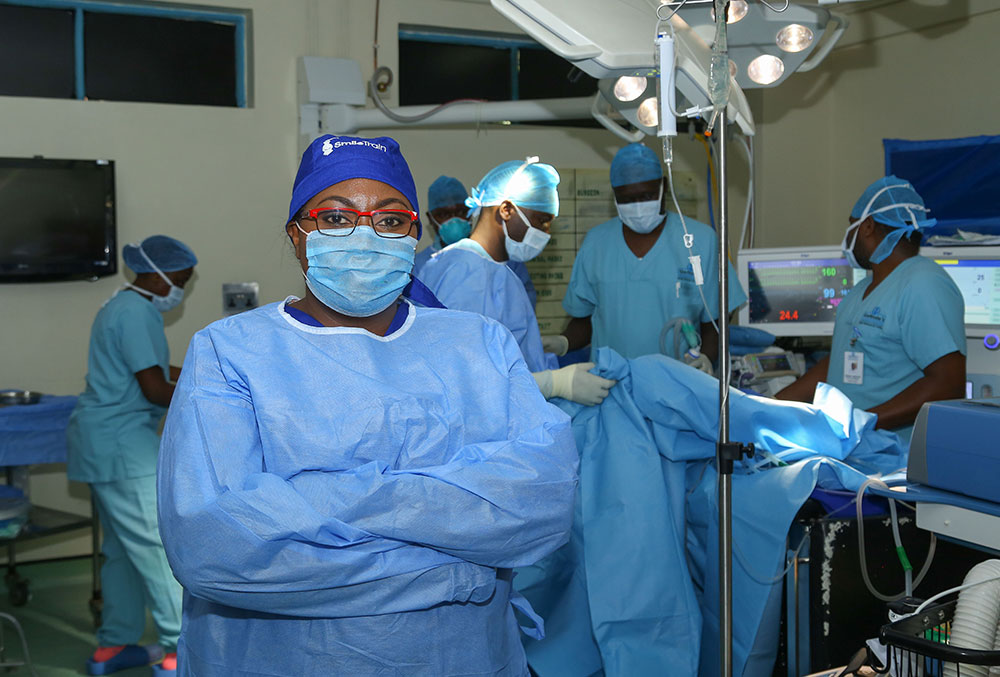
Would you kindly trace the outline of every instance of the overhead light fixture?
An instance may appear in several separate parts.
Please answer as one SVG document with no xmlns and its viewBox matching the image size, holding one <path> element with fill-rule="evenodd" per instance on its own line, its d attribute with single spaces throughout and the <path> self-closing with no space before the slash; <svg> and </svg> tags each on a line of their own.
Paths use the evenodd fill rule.
<svg viewBox="0 0 1000 677">
<path fill-rule="evenodd" d="M 646 99 L 641 103 L 636 113 L 638 121 L 643 125 L 647 127 L 655 128 L 659 122 L 658 111 L 658 105 L 656 97 L 654 96 Z"/>
<path fill-rule="evenodd" d="M 809 47 L 812 43 L 814 39 L 814 34 L 812 30 L 807 27 L 800 24 L 789 24 L 781 29 L 777 34 L 776 43 L 779 48 L 786 52 L 793 53 L 801 52 Z"/>
<path fill-rule="evenodd" d="M 771 6 L 780 7 L 785 3 L 747 2 L 746 14 L 731 0 L 729 15 L 730 22 L 727 38 L 729 56 L 737 65 L 736 81 L 742 89 L 779 86 L 793 73 L 811 70 L 825 59 L 846 29 L 848 22 L 843 16 L 814 4 L 791 2 L 780 12 Z M 715 25 L 707 11 L 693 0 L 689 0 L 686 5 L 672 4 L 679 16 L 690 24 L 693 29 L 706 43 L 711 44 L 715 35 Z M 764 85 L 749 77 L 747 67 L 755 58 L 768 53 L 781 57 L 784 68 L 779 79 Z M 737 15 L 733 9 L 744 15 L 738 23 L 731 23 Z"/>
<path fill-rule="evenodd" d="M 647 78 L 638 76 L 622 76 L 617 79 L 613 89 L 614 96 L 620 101 L 625 102 L 633 101 L 643 94 L 647 87 Z"/>
<path fill-rule="evenodd" d="M 769 54 L 764 54 L 757 57 L 751 61 L 747 69 L 747 75 L 754 82 L 760 85 L 769 85 L 779 80 L 784 73 L 784 63 L 780 58 Z"/>
<path fill-rule="evenodd" d="M 745 17 L 749 9 L 748 4 L 746 0 L 730 0 L 727 15 L 727 24 L 733 24 L 738 22 Z M 715 20 L 715 11 L 714 7 L 710 11 L 711 16 L 713 23 Z"/>
</svg>

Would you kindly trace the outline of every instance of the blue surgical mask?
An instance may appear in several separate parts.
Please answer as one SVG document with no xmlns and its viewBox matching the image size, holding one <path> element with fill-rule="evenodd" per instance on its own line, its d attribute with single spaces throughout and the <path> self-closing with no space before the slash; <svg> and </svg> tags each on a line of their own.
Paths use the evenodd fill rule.
<svg viewBox="0 0 1000 677">
<path fill-rule="evenodd" d="M 184 289 L 172 284 L 170 290 L 166 296 L 159 296 L 145 289 L 136 286 L 132 284 L 126 284 L 124 287 L 132 289 L 140 294 L 149 298 L 155 309 L 162 313 L 166 313 L 176 307 L 182 302 L 184 295 Z"/>
<path fill-rule="evenodd" d="M 848 227 L 842 240 L 841 247 L 843 254 L 852 268 L 862 269 L 863 267 L 858 261 L 855 255 L 854 250 L 860 228 L 858 222 Z M 848 244 L 848 236 L 853 228 L 854 234 Z"/>
<path fill-rule="evenodd" d="M 305 274 L 306 284 L 315 297 L 326 306 L 344 315 L 352 317 L 370 317 L 386 309 L 398 298 L 410 280 L 417 240 L 410 236 L 399 238 L 385 238 L 378 236 L 369 226 L 358 226 L 349 236 L 330 236 L 314 231 L 306 233 L 306 250 L 308 268 Z"/>
<path fill-rule="evenodd" d="M 629 228 L 639 234 L 646 234 L 651 232 L 663 222 L 665 216 L 661 209 L 661 205 L 663 193 L 663 182 L 660 182 L 659 195 L 656 200 L 635 202 L 620 204 L 616 202 L 616 209 L 622 222 Z"/>
<path fill-rule="evenodd" d="M 439 237 L 443 245 L 447 246 L 469 236 L 471 232 L 471 225 L 469 221 L 460 217 L 454 217 L 447 220 L 439 225 Z"/>
<path fill-rule="evenodd" d="M 531 225 L 528 219 L 518 207 L 514 205 L 515 209 L 527 228 L 524 236 L 520 242 L 512 239 L 507 230 L 507 222 L 503 221 L 503 230 L 505 237 L 505 249 L 511 261 L 526 262 L 538 256 L 550 240 L 551 235 Z"/>
<path fill-rule="evenodd" d="M 177 307 L 182 301 L 184 297 L 184 289 L 174 284 L 146 253 L 139 243 L 138 250 L 154 270 L 169 286 L 169 290 L 168 294 L 164 296 L 160 296 L 146 290 L 141 289 L 130 284 L 125 285 L 149 297 L 154 307 L 161 313 L 165 313 Z"/>
</svg>

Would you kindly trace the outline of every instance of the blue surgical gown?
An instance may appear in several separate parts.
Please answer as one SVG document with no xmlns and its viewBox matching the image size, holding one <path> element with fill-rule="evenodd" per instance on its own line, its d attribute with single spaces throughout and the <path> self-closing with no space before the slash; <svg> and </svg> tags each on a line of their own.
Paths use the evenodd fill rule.
<svg viewBox="0 0 1000 677">
<path fill-rule="evenodd" d="M 848 396 L 856 407 L 867 410 L 884 403 L 923 377 L 923 369 L 941 357 L 957 351 L 966 354 L 963 298 L 959 289 L 944 269 L 931 259 L 915 256 L 902 262 L 865 299 L 864 294 L 871 284 L 870 275 L 854 287 L 837 308 L 827 381 Z M 844 363 L 847 352 L 863 353 L 861 383 L 845 383 Z M 908 426 L 896 432 L 907 440 L 913 426 Z"/>
<path fill-rule="evenodd" d="M 511 269 L 522 283 L 528 296 L 532 308 L 536 307 L 537 299 L 537 291 L 531 279 L 530 274 L 524 262 L 508 260 L 506 265 Z M 431 258 L 435 254 L 441 250 L 440 242 L 436 239 L 431 245 L 416 253 L 413 271 L 413 275 L 422 281 L 423 279 L 421 272 L 426 264 Z"/>
<path fill-rule="evenodd" d="M 683 241 L 684 231 L 679 217 L 670 211 L 663 230 L 650 251 L 641 259 L 635 256 L 625 243 L 622 221 L 616 217 L 592 229 L 587 235 L 576 257 L 563 307 L 571 317 L 590 317 L 593 327 L 591 360 L 599 347 L 609 347 L 628 359 L 660 352 L 660 336 L 665 324 L 678 317 L 687 318 L 698 330 L 700 323 L 718 319 L 718 301 L 717 237 L 711 227 L 689 218 L 684 219 L 693 238 L 693 253 L 700 256 L 704 280 L 702 290 L 710 312 L 705 309 Z M 734 310 L 747 300 L 734 271 L 730 265 L 729 309 Z M 667 351 L 673 352 L 673 332 L 667 336 Z"/>
<path fill-rule="evenodd" d="M 470 239 L 464 239 L 444 249 L 430 260 L 423 269 L 421 279 L 447 308 L 480 314 L 497 320 L 511 331 L 517 341 L 530 371 L 536 372 L 559 367 L 555 355 L 544 353 L 535 312 L 522 281 L 505 263 L 494 261 L 478 243 Z"/>
<path fill-rule="evenodd" d="M 420 274 L 423 268 L 433 255 L 440 251 L 441 248 L 439 240 L 435 239 L 432 244 L 417 252 L 415 256 L 412 272 L 413 276 L 423 280 Z"/>
<path fill-rule="evenodd" d="M 510 333 L 498 323 L 466 312 L 410 307 L 402 328 L 384 338 L 358 328 L 313 327 L 296 321 L 279 302 L 214 323 L 193 336 L 165 426 L 159 469 L 160 529 L 173 571 L 185 589 L 184 624 L 179 647 L 181 675 L 527 675 L 512 605 L 524 602 L 511 590 L 511 568 L 537 561 L 566 542 L 571 524 L 578 459 L 568 417 L 541 397 Z"/>
<path fill-rule="evenodd" d="M 149 300 L 130 290 L 123 290 L 111 298 L 97 313 L 91 330 L 85 391 L 80 395 L 67 429 L 68 464 L 67 475 L 71 480 L 91 483 L 136 478 L 155 474 L 159 444 L 158 425 L 166 409 L 144 398 L 135 373 L 151 367 L 162 367 L 165 379 L 169 377 L 169 352 L 162 315 Z"/>
<path fill-rule="evenodd" d="M 520 261 L 508 260 L 507 265 L 515 274 L 522 283 L 528 296 L 532 308 L 535 308 L 537 304 L 537 291 L 531 279 L 530 274 L 525 263 Z"/>
</svg>

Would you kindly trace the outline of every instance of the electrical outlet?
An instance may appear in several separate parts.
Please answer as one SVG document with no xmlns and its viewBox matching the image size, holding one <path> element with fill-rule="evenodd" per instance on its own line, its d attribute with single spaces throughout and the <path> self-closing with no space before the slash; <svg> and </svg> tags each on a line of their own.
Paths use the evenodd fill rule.
<svg viewBox="0 0 1000 677">
<path fill-rule="evenodd" d="M 222 284 L 223 312 L 226 315 L 233 315 L 243 311 L 252 309 L 257 307 L 258 301 L 259 284 L 255 282 L 247 283 L 226 283 Z"/>
</svg>

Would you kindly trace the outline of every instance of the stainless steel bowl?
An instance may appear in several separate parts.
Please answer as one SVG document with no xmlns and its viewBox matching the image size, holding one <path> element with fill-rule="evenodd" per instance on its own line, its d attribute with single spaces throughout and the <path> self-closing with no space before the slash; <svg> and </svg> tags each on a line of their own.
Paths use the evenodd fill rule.
<svg viewBox="0 0 1000 677">
<path fill-rule="evenodd" d="M 0 390 L 0 405 L 18 405 L 35 404 L 39 402 L 42 396 L 41 392 L 26 390 Z"/>
</svg>

